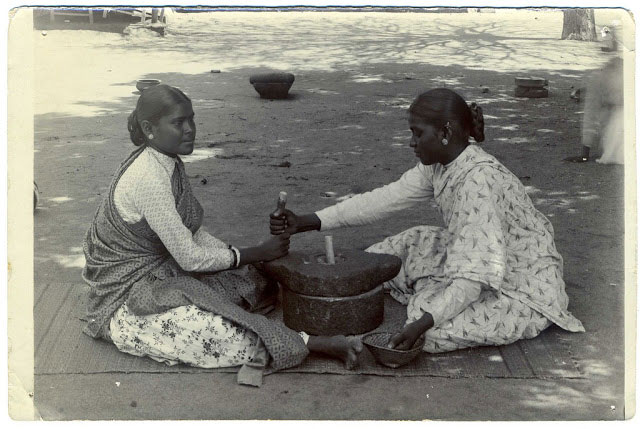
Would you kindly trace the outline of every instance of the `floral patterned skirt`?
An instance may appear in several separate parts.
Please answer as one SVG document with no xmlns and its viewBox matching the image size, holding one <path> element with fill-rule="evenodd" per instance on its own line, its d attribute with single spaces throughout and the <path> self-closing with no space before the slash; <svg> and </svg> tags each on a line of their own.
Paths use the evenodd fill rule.
<svg viewBox="0 0 640 429">
<path fill-rule="evenodd" d="M 238 326 L 222 317 L 203 310 L 193 305 L 181 306 L 160 314 L 137 316 L 131 313 L 125 303 L 116 312 L 110 322 L 110 336 L 113 342 L 120 351 L 137 356 L 147 356 L 157 361 L 172 365 L 183 363 L 202 368 L 216 368 L 238 366 L 266 357 L 266 349 L 258 336 L 253 332 Z"/>
</svg>

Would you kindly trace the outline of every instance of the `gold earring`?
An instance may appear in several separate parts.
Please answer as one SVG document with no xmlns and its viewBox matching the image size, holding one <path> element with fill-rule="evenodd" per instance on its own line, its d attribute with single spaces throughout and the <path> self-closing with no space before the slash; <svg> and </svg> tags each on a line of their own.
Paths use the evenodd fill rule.
<svg viewBox="0 0 640 429">
<path fill-rule="evenodd" d="M 446 146 L 446 144 L 447 146 L 449 142 L 448 141 L 448 140 L 445 138 L 442 139 L 442 144 Z"/>
<path fill-rule="evenodd" d="M 149 140 L 151 140 L 155 137 L 154 136 L 153 134 L 149 134 L 148 137 Z"/>
</svg>

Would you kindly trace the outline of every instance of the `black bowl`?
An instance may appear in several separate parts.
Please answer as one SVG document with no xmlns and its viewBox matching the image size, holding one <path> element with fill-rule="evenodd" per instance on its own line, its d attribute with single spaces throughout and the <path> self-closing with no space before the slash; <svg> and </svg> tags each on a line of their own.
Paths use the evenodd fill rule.
<svg viewBox="0 0 640 429">
<path fill-rule="evenodd" d="M 284 99 L 288 97 L 288 93 L 295 79 L 294 75 L 290 73 L 266 73 L 264 74 L 258 74 L 250 76 L 250 82 L 259 94 L 261 98 L 270 99 Z"/>
<path fill-rule="evenodd" d="M 397 368 L 407 364 L 416 358 L 420 353 L 424 344 L 424 337 L 422 336 L 418 339 L 411 349 L 407 350 L 402 350 L 392 349 L 387 347 L 393 333 L 387 332 L 376 332 L 365 335 L 362 341 L 374 357 L 377 362 L 383 365 L 393 368 Z"/>
</svg>

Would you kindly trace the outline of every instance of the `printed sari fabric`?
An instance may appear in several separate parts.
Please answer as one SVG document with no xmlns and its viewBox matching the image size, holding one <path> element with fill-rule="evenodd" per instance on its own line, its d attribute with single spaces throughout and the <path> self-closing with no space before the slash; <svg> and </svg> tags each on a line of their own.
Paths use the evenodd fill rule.
<svg viewBox="0 0 640 429">
<path fill-rule="evenodd" d="M 120 166 L 109 189 L 109 194 L 98 209 L 84 242 L 86 265 L 83 271 L 83 277 L 90 287 L 85 333 L 91 336 L 109 338 L 108 323 L 119 308 L 126 302 L 128 311 L 137 316 L 159 314 L 178 307 L 193 305 L 202 310 L 218 315 L 239 326 L 255 333 L 265 345 L 270 357 L 273 370 L 295 366 L 302 362 L 308 353 L 305 343 L 299 334 L 276 322 L 268 320 L 264 316 L 248 312 L 263 299 L 267 282 L 254 269 L 242 274 L 232 271 L 193 275 L 182 270 L 171 256 L 157 236 L 144 220 L 132 225 L 127 224 L 118 213 L 113 202 L 113 193 L 118 180 L 126 169 L 144 149 L 144 145 L 132 153 Z M 193 194 L 180 160 L 171 181 L 176 201 L 176 208 L 185 226 L 194 233 L 201 227 L 203 210 Z"/>
<path fill-rule="evenodd" d="M 410 229 L 370 247 L 368 251 L 398 255 L 404 262 L 397 277 L 386 283 L 393 297 L 407 306 L 408 323 L 424 315 L 437 295 L 441 304 L 444 290 L 463 281 L 479 283 L 482 289 L 479 295 L 465 307 L 452 305 L 458 312 L 450 315 L 427 333 L 438 345 L 428 339 L 426 349 L 430 351 L 442 351 L 482 344 L 503 344 L 536 335 L 551 322 L 572 333 L 584 331 L 583 324 L 568 311 L 568 300 L 563 279 L 563 260 L 555 248 L 553 227 L 547 218 L 535 208 L 522 183 L 496 159 L 475 145 L 470 145 L 453 161 L 446 165 L 436 164 L 427 166 L 420 164 L 408 171 L 397 181 L 369 192 L 358 195 L 316 213 L 321 220 L 322 230 L 369 224 L 417 204 L 435 203 L 443 218 L 445 227 L 420 226 Z M 451 298 L 459 303 L 467 301 L 468 296 Z"/>
<path fill-rule="evenodd" d="M 562 259 L 555 248 L 552 224 L 533 205 L 520 181 L 494 158 L 475 146 L 469 146 L 460 156 L 446 167 L 439 165 L 426 168 L 433 191 L 433 196 L 444 219 L 446 228 L 416 226 L 367 249 L 374 252 L 395 254 L 403 259 L 403 271 L 387 284 L 395 298 L 407 304 L 408 323 L 419 319 L 433 296 L 459 278 L 479 282 L 484 287 L 479 299 L 446 322 L 427 332 L 426 350 L 431 352 L 446 351 L 464 347 L 506 344 L 522 338 L 534 337 L 551 323 L 573 332 L 584 332 L 583 324 L 567 310 L 568 301 L 563 280 Z"/>
</svg>

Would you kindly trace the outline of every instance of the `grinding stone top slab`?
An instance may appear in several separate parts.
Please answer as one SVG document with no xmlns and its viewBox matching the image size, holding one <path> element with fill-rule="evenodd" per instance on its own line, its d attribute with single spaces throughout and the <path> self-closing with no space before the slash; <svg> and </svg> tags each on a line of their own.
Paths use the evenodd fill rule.
<svg viewBox="0 0 640 429">
<path fill-rule="evenodd" d="M 351 296 L 361 294 L 374 288 L 382 283 L 395 277 L 401 269 L 401 258 L 391 255 L 371 253 L 360 250 L 348 249 L 335 249 L 336 265 L 329 265 L 324 262 L 324 254 L 320 252 L 290 252 L 287 256 L 264 264 L 267 274 L 275 279 L 291 291 L 304 295 L 315 296 Z"/>
</svg>

